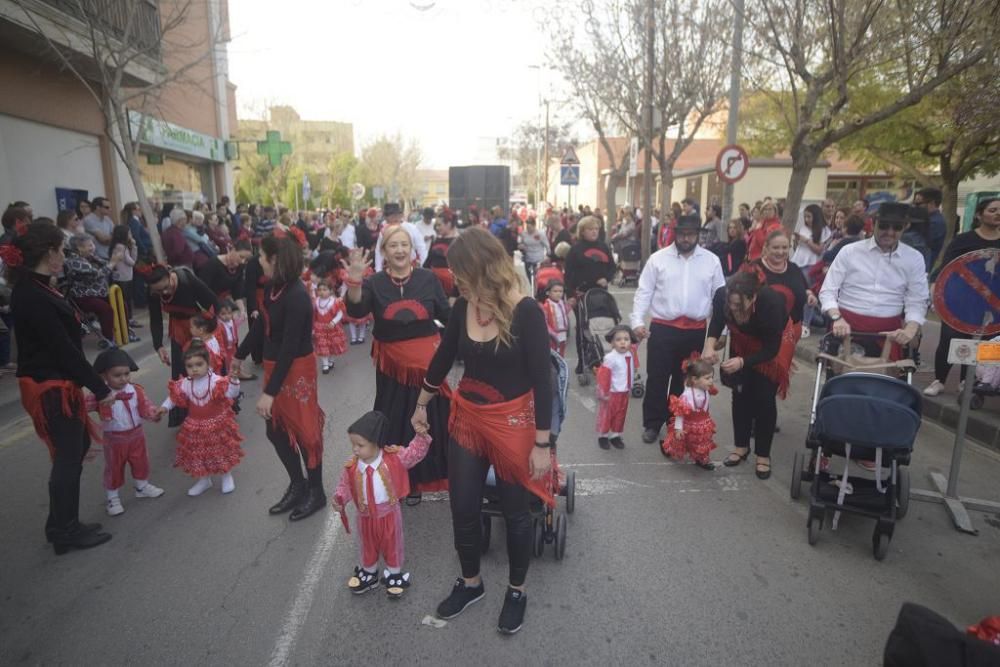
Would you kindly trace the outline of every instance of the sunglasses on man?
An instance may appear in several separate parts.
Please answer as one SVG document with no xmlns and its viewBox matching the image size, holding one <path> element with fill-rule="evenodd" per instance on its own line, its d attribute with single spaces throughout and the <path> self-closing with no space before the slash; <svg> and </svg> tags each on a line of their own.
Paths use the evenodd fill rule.
<svg viewBox="0 0 1000 667">
<path fill-rule="evenodd" d="M 906 226 L 905 223 L 897 222 L 892 222 L 884 221 L 877 224 L 877 228 L 884 231 L 890 229 L 896 232 L 901 232 L 904 228 Z"/>
</svg>

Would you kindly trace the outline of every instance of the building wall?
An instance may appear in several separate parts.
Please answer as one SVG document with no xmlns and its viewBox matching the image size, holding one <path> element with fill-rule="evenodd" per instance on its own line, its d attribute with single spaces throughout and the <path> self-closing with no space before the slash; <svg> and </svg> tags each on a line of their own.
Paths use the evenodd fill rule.
<svg viewBox="0 0 1000 667">
<path fill-rule="evenodd" d="M 769 195 L 776 199 L 785 198 L 792 170 L 790 166 L 757 166 L 751 165 L 745 177 L 734 186 L 734 207 L 745 201 L 751 205 Z M 716 202 L 710 201 L 709 190 L 710 175 L 715 172 L 706 172 L 698 175 L 676 177 L 672 188 L 670 202 L 678 202 L 687 197 L 689 179 L 700 179 L 700 193 L 699 202 L 703 212 L 710 203 L 721 203 L 721 199 Z M 811 173 L 803 197 L 804 204 L 822 200 L 826 198 L 827 167 L 815 167 Z"/>
</svg>

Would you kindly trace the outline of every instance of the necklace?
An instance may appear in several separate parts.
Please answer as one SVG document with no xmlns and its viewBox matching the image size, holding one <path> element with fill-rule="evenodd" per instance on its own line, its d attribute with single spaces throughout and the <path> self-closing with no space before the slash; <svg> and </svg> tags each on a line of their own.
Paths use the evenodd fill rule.
<svg viewBox="0 0 1000 667">
<path fill-rule="evenodd" d="M 190 389 L 192 398 L 198 400 L 206 399 L 211 392 L 211 372 L 207 376 L 202 377 L 208 377 L 209 380 L 207 389 L 206 389 L 205 393 L 199 396 L 195 390 L 195 379 L 190 377 Z"/>
<path fill-rule="evenodd" d="M 784 273 L 787 269 L 787 261 L 784 268 L 778 269 L 765 258 L 762 258 L 764 266 L 774 273 Z"/>
<path fill-rule="evenodd" d="M 46 283 L 36 279 L 35 282 L 41 287 L 47 291 L 61 299 L 65 299 L 65 296 L 63 294 Z"/>
<path fill-rule="evenodd" d="M 409 272 L 405 278 L 398 279 L 390 273 L 387 268 L 387 274 L 390 278 L 391 282 L 398 287 L 400 291 L 400 295 L 403 296 L 404 290 L 404 286 L 408 283 L 411 278 L 413 274 L 412 267 Z"/>
<path fill-rule="evenodd" d="M 271 302 L 276 301 L 280 298 L 288 284 L 288 282 L 275 292 L 270 295 Z"/>
<path fill-rule="evenodd" d="M 493 322 L 495 318 L 495 314 L 491 314 L 488 318 L 483 318 L 478 305 L 475 305 L 475 317 L 476 321 L 479 326 L 484 328 L 488 326 Z"/>
</svg>

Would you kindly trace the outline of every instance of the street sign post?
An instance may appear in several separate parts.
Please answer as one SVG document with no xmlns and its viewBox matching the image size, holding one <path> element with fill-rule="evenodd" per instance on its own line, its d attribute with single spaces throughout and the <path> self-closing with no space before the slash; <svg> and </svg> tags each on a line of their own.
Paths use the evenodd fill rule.
<svg viewBox="0 0 1000 667">
<path fill-rule="evenodd" d="M 560 179 L 561 185 L 573 186 L 574 185 L 579 185 L 579 165 L 564 165 L 560 165 Z"/>
<path fill-rule="evenodd" d="M 982 336 L 993 336 L 1000 331 L 1000 249 L 984 249 L 965 254 L 950 262 L 941 272 L 935 284 L 933 300 L 935 308 L 944 323 L 960 332 L 974 336 L 972 341 L 953 340 L 949 353 L 949 359 L 970 366 L 971 370 L 961 394 L 956 436 L 948 478 L 935 471 L 929 474 L 936 491 L 913 489 L 910 494 L 915 499 L 944 504 L 958 530 L 975 535 L 979 532 L 972 524 L 967 509 L 988 512 L 1000 512 L 1000 502 L 962 497 L 958 496 L 958 480 L 975 378 L 974 373 L 975 366 L 980 363 L 995 363 L 992 358 L 996 351 L 995 344 L 981 342 Z"/>
<path fill-rule="evenodd" d="M 307 174 L 303 174 L 302 191 L 303 200 L 303 204 L 308 206 L 307 202 L 311 197 L 311 184 L 309 178 Z"/>
<path fill-rule="evenodd" d="M 722 148 L 716 158 L 716 172 L 720 181 L 729 184 L 734 184 L 739 181 L 746 175 L 749 165 L 749 158 L 746 150 L 742 147 L 735 144 L 731 144 Z"/>
</svg>

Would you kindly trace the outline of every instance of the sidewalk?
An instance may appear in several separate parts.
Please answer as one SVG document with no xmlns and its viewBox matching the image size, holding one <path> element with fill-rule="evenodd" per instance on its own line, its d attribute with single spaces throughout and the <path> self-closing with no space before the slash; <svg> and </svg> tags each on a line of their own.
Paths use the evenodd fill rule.
<svg viewBox="0 0 1000 667">
<path fill-rule="evenodd" d="M 959 414 L 958 396 L 959 368 L 953 366 L 944 391 L 936 397 L 923 396 L 923 418 L 937 423 L 954 432 L 957 426 Z M 976 410 L 970 410 L 968 424 L 966 431 L 968 437 L 987 447 L 1000 451 L 1000 400 L 988 397 L 983 408 Z M 928 320 L 923 329 L 923 335 L 920 348 L 920 362 L 913 380 L 915 386 L 921 391 L 933 381 L 934 355 L 939 338 L 940 326 L 937 321 Z M 800 360 L 814 363 L 820 338 L 825 330 L 813 326 L 811 338 L 799 340 L 795 355 Z"/>
</svg>

